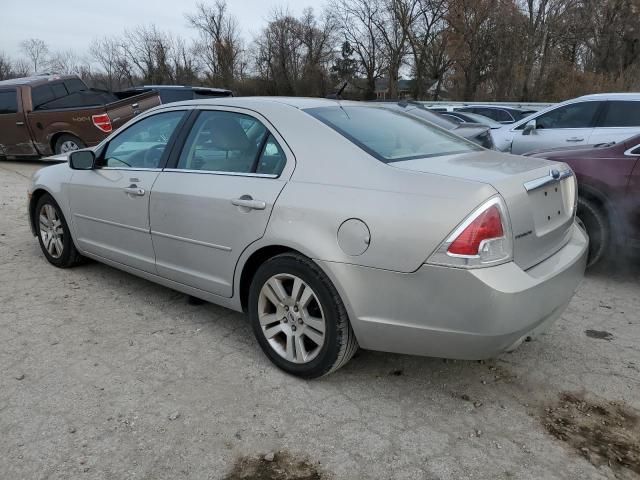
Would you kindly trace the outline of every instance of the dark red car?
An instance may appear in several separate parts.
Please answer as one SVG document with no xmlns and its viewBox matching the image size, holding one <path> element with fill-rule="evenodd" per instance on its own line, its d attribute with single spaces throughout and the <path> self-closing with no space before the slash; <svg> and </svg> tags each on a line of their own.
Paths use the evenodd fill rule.
<svg viewBox="0 0 640 480">
<path fill-rule="evenodd" d="M 590 238 L 590 254 L 589 265 L 595 264 L 612 248 L 640 248 L 640 134 L 619 143 L 534 151 L 527 155 L 565 162 L 570 165 L 577 175 L 579 198 L 577 215 L 585 226 Z"/>
</svg>

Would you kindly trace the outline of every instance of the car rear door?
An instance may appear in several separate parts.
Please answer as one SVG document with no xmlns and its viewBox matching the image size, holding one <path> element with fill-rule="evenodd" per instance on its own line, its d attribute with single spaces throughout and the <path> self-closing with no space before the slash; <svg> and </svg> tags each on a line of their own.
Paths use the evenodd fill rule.
<svg viewBox="0 0 640 480">
<path fill-rule="evenodd" d="M 240 109 L 212 109 L 201 110 L 190 126 L 189 134 L 185 136 L 181 150 L 159 176 L 151 193 L 150 213 L 151 231 L 159 275 L 189 286 L 224 297 L 232 297 L 234 271 L 240 255 L 249 245 L 263 236 L 274 204 L 293 168 L 293 156 L 277 133 L 264 118 Z"/>
<path fill-rule="evenodd" d="M 595 144 L 614 142 L 618 143 L 640 133 L 640 101 L 625 101 L 615 100 L 606 102 L 602 113 L 599 117 L 596 127 L 592 132 L 588 143 Z"/>
<path fill-rule="evenodd" d="M 0 154 L 8 156 L 26 156 L 37 155 L 38 153 L 33 144 L 30 131 L 29 131 L 22 106 L 20 89 L 15 88 L 0 88 Z"/>
<path fill-rule="evenodd" d="M 583 101 L 560 106 L 530 119 L 536 121 L 536 128 L 531 131 L 525 131 L 526 123 L 519 125 L 514 131 L 511 152 L 515 154 L 523 154 L 535 150 L 587 144 L 594 129 L 595 122 L 603 105 L 602 101 Z"/>
<path fill-rule="evenodd" d="M 98 167 L 92 170 L 74 170 L 69 187 L 70 208 L 78 246 L 84 251 L 146 272 L 155 273 L 155 259 L 149 225 L 149 193 L 167 159 L 180 125 L 186 114 L 186 109 L 170 111 L 162 111 L 146 117 L 128 127 L 111 138 L 98 155 Z"/>
</svg>

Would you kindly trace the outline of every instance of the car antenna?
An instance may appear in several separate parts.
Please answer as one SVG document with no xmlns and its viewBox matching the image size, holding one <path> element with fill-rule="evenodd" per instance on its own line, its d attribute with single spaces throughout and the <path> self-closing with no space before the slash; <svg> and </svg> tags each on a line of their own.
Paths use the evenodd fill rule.
<svg viewBox="0 0 640 480">
<path fill-rule="evenodd" d="M 338 91 L 332 94 L 327 95 L 327 97 L 325 98 L 337 100 L 341 100 L 341 95 L 343 91 L 344 91 L 348 84 L 348 82 L 344 82 L 344 83 Z"/>
</svg>

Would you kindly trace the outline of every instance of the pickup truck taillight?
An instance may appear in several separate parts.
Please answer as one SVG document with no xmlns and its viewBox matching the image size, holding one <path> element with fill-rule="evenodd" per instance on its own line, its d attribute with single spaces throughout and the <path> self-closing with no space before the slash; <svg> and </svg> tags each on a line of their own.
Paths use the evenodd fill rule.
<svg viewBox="0 0 640 480">
<path fill-rule="evenodd" d="M 105 133 L 109 133 L 112 132 L 112 125 L 109 116 L 105 113 L 106 114 L 93 115 L 92 120 L 93 124 L 100 130 Z"/>
</svg>

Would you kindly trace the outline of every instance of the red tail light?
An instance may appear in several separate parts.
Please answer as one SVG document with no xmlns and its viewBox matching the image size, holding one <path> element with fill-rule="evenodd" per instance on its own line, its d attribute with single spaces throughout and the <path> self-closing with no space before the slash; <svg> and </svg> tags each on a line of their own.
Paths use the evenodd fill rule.
<svg viewBox="0 0 640 480">
<path fill-rule="evenodd" d="M 493 205 L 479 215 L 468 225 L 450 245 L 447 252 L 454 255 L 475 256 L 479 254 L 480 248 L 482 243 L 487 240 L 498 239 L 504 237 L 504 233 L 500 210 L 496 205 Z"/>
<path fill-rule="evenodd" d="M 509 262 L 513 257 L 513 237 L 507 209 L 501 197 L 494 196 L 475 209 L 446 239 L 430 257 L 428 263 L 447 266 L 465 268 L 479 268 Z"/>
<path fill-rule="evenodd" d="M 106 114 L 93 115 L 92 118 L 93 124 L 100 130 L 105 133 L 109 133 L 112 132 L 112 125 L 109 116 L 105 113 Z"/>
</svg>

